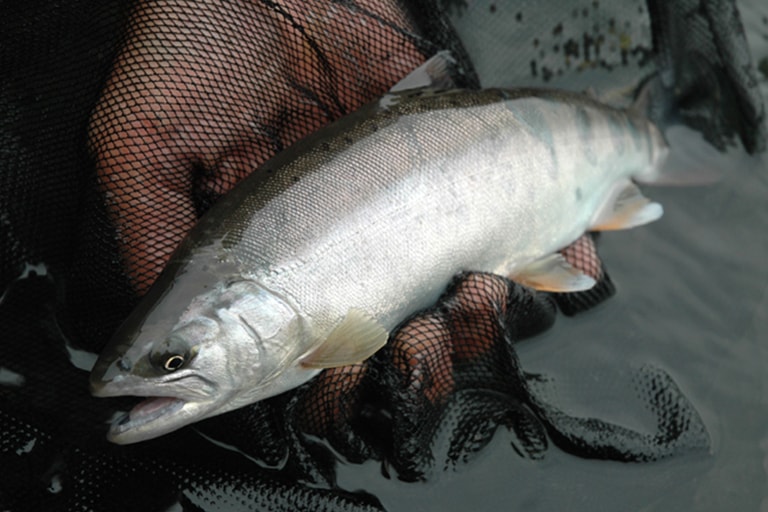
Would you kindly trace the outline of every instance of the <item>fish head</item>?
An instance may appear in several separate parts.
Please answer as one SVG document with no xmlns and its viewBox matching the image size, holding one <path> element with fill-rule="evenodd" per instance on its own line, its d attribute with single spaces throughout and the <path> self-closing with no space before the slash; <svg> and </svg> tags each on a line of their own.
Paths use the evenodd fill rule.
<svg viewBox="0 0 768 512">
<path fill-rule="evenodd" d="M 118 330 L 97 361 L 90 378 L 92 394 L 97 397 L 142 396 L 147 398 L 127 413 L 113 420 L 107 438 L 119 444 L 128 444 L 160 436 L 194 422 L 235 409 L 293 388 L 308 380 L 319 371 L 303 367 L 298 361 L 306 334 L 306 322 L 286 300 L 251 280 L 232 280 L 205 287 L 203 292 L 183 300 L 184 286 L 161 293 L 159 297 L 147 297 Z"/>
</svg>

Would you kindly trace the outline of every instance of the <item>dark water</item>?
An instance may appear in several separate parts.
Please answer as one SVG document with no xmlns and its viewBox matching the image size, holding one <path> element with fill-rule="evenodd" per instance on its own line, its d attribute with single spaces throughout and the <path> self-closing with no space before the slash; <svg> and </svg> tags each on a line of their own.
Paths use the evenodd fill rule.
<svg viewBox="0 0 768 512">
<path fill-rule="evenodd" d="M 378 464 L 340 466 L 339 483 L 347 489 L 364 488 L 377 496 L 388 510 L 549 511 L 553 510 L 742 511 L 768 512 L 768 157 L 750 158 L 733 155 L 726 160 L 727 172 L 717 184 L 688 188 L 646 188 L 647 195 L 665 206 L 664 218 L 652 225 L 627 231 L 608 233 L 601 239 L 600 252 L 618 289 L 616 296 L 594 311 L 573 319 L 560 317 L 552 330 L 518 347 L 524 369 L 548 375 L 564 410 L 573 414 L 599 411 L 600 417 L 628 425 L 643 423 L 637 408 L 630 406 L 633 371 L 650 364 L 669 373 L 699 412 L 711 436 L 711 452 L 685 455 L 661 462 L 637 464 L 582 460 L 552 448 L 541 462 L 521 459 L 510 447 L 510 434 L 502 429 L 476 459 L 454 471 L 439 474 L 426 484 L 409 484 L 383 478 Z M 755 60 L 764 59 L 768 68 L 768 5 L 760 0 L 743 1 L 740 6 Z M 764 97 L 768 97 L 768 77 L 761 74 Z"/>
</svg>

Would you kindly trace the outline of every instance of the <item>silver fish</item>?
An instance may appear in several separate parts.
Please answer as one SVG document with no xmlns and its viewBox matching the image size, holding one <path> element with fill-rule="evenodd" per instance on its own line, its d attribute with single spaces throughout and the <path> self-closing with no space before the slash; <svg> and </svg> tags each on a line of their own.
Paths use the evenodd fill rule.
<svg viewBox="0 0 768 512">
<path fill-rule="evenodd" d="M 325 128 L 274 158 L 217 203 L 182 243 L 159 280 L 102 353 L 91 375 L 92 394 L 103 397 L 133 395 L 150 397 L 112 425 L 108 438 L 122 444 L 156 437 L 197 421 L 279 394 L 309 380 L 322 369 L 360 362 L 385 344 L 390 330 L 412 313 L 433 303 L 456 272 L 471 270 L 495 272 L 542 290 L 573 291 L 590 288 L 595 282 L 566 263 L 556 252 L 590 230 L 630 228 L 661 217 L 662 207 L 645 199 L 631 180 L 655 181 L 668 149 L 657 128 L 640 115 L 608 107 L 581 95 L 550 90 L 478 90 L 394 93 Z"/>
</svg>

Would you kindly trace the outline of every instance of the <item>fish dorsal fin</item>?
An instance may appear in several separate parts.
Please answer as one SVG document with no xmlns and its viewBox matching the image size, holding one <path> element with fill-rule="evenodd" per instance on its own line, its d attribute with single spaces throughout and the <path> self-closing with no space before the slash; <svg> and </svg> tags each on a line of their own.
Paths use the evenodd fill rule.
<svg viewBox="0 0 768 512">
<path fill-rule="evenodd" d="M 347 314 L 324 341 L 302 358 L 301 363 L 304 367 L 316 369 L 333 368 L 358 363 L 368 358 L 386 344 L 388 337 L 388 331 L 369 315 L 357 309 L 350 309 Z"/>
<path fill-rule="evenodd" d="M 445 50 L 437 53 L 412 71 L 405 77 L 393 86 L 389 92 L 393 93 L 416 89 L 427 88 L 438 90 L 444 90 L 454 88 L 455 84 L 451 74 L 452 67 L 456 65 L 456 61 L 451 55 L 449 51 Z"/>
<path fill-rule="evenodd" d="M 628 182 L 615 188 L 602 208 L 598 211 L 591 224 L 590 229 L 595 231 L 628 229 L 654 221 L 660 218 L 664 211 L 660 204 L 652 202 L 642 194 L 638 187 L 632 183 Z"/>
<path fill-rule="evenodd" d="M 424 96 L 436 94 L 442 91 L 451 90 L 457 87 L 450 72 L 457 64 L 448 51 L 441 51 L 426 61 L 393 86 L 379 101 L 379 107 L 386 109 L 398 104 L 403 98 L 407 98 L 413 95 Z"/>
<path fill-rule="evenodd" d="M 573 292 L 586 290 L 594 286 L 595 280 L 572 266 L 561 254 L 555 253 L 535 261 L 525 266 L 522 270 L 511 277 L 514 281 L 541 291 L 562 292 Z"/>
</svg>

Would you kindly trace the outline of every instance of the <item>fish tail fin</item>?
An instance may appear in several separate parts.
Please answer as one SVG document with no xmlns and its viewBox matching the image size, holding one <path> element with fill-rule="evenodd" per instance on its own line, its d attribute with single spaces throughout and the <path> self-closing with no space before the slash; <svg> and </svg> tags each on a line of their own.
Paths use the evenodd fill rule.
<svg viewBox="0 0 768 512">
<path fill-rule="evenodd" d="M 742 146 L 734 139 L 729 145 L 720 132 L 727 115 L 723 88 L 714 69 L 705 58 L 696 58 L 695 53 L 686 63 L 676 65 L 675 71 L 659 71 L 646 78 L 637 91 L 634 101 L 629 110 L 650 120 L 657 132 L 659 152 L 658 165 L 647 172 L 635 177 L 638 182 L 649 184 L 670 185 L 707 185 L 720 181 L 727 169 L 734 165 L 734 156 L 744 153 Z"/>
</svg>

